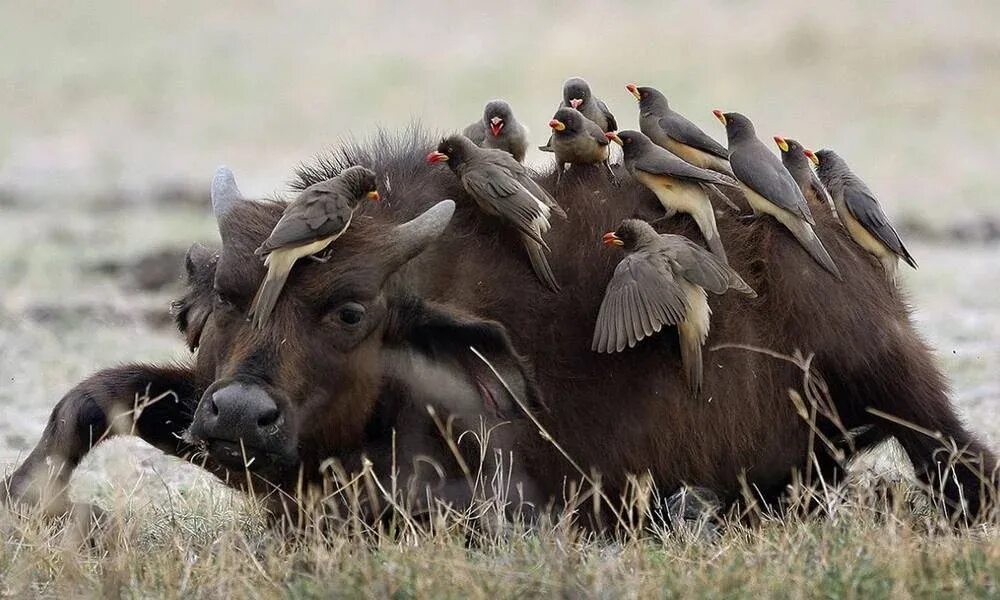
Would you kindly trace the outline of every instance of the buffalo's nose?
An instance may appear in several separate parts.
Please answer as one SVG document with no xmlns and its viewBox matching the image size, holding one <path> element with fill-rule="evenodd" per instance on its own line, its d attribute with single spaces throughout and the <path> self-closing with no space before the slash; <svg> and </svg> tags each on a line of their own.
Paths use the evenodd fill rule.
<svg viewBox="0 0 1000 600">
<path fill-rule="evenodd" d="M 269 438 L 277 432 L 280 425 L 281 414 L 274 400 L 259 386 L 241 383 L 232 383 L 215 391 L 206 399 L 207 409 L 204 413 L 202 427 L 205 437 L 233 441 L 243 440 L 246 444 L 254 446 L 264 446 Z"/>
</svg>

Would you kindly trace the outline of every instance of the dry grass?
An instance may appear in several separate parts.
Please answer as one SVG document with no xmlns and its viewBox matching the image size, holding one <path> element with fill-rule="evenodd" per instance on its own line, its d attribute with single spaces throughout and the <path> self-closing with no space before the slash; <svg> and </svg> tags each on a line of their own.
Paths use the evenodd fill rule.
<svg viewBox="0 0 1000 600">
<path fill-rule="evenodd" d="M 747 499 L 721 514 L 709 503 L 689 502 L 685 507 L 664 510 L 653 487 L 640 476 L 620 498 L 608 498 L 596 483 L 570 495 L 565 507 L 530 520 L 511 509 L 516 492 L 510 489 L 502 467 L 490 472 L 484 464 L 502 464 L 482 459 L 466 473 L 477 499 L 464 511 L 438 502 L 422 509 L 391 480 L 381 480 L 369 470 L 347 475 L 331 462 L 324 491 L 301 495 L 295 526 L 268 524 L 262 504 L 203 479 L 193 487 L 156 470 L 146 481 L 115 477 L 124 470 L 105 464 L 101 470 L 112 477 L 94 508 L 79 505 L 73 513 L 53 521 L 30 510 L 0 511 L 0 531 L 6 542 L 0 550 L 0 592 L 10 596 L 217 597 L 430 597 L 481 598 L 514 597 L 666 597 L 799 598 L 996 597 L 1000 575 L 1000 513 L 994 507 L 985 521 L 970 526 L 945 519 L 933 492 L 910 480 L 854 464 L 849 480 L 836 486 L 815 477 L 793 487 L 780 513 Z M 808 357 L 775 356 L 796 363 L 803 371 L 803 390 L 790 395 L 803 420 L 812 423 L 820 416 L 837 420 L 824 383 L 810 368 Z M 579 526 L 600 504 L 610 501 L 620 507 L 603 534 Z M 113 456 L 125 460 L 127 446 L 121 443 Z M 474 433 L 483 442 L 491 433 L 484 430 Z M 377 521 L 367 517 L 373 509 L 383 516 Z M 815 444 L 828 443 L 817 434 Z"/>
<path fill-rule="evenodd" d="M 823 507 L 809 512 L 798 502 L 782 517 L 756 513 L 757 524 L 747 526 L 746 519 L 722 518 L 718 532 L 697 521 L 671 531 L 641 518 L 614 537 L 597 536 L 572 526 L 570 511 L 532 527 L 503 517 L 494 503 L 484 501 L 461 513 L 439 506 L 431 519 L 396 511 L 377 529 L 349 516 L 336 527 L 309 527 L 295 535 L 262 526 L 258 509 L 251 504 L 219 502 L 194 506 L 182 503 L 115 507 L 95 526 L 85 519 L 50 522 L 37 516 L 0 513 L 0 527 L 6 542 L 0 550 L 1 591 L 12 596 L 271 597 L 280 594 L 309 597 L 440 597 L 473 598 L 562 596 L 577 597 L 862 597 L 991 597 L 999 593 L 1000 545 L 996 523 L 957 532 L 938 519 L 907 484 L 876 485 L 865 480 L 837 490 L 810 491 Z"/>
</svg>

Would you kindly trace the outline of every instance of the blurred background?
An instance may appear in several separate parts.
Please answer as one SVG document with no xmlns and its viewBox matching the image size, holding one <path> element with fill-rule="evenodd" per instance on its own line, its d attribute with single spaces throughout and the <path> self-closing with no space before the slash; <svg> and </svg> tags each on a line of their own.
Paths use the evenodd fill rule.
<svg viewBox="0 0 1000 600">
<path fill-rule="evenodd" d="M 249 195 L 282 194 L 293 168 L 349 136 L 362 137 L 375 126 L 402 127 L 417 119 L 434 130 L 459 129 L 480 115 L 484 102 L 502 96 L 542 144 L 565 78 L 580 74 L 612 109 L 624 129 L 637 127 L 637 108 L 624 86 L 628 82 L 658 86 L 678 109 L 721 141 L 725 136 L 711 109 L 737 110 L 751 116 L 764 140 L 781 133 L 814 148 L 834 147 L 874 189 L 922 268 L 903 271 L 920 324 L 951 378 L 963 412 L 995 445 L 1000 439 L 997 406 L 1000 395 L 1000 269 L 1000 205 L 995 199 L 1000 97 L 1000 1 L 806 2 L 697 0 L 679 2 L 583 0 L 570 3 L 394 1 L 346 2 L 226 2 L 101 0 L 92 2 L 2 2 L 0 8 L 0 282 L 0 464 L 9 464 L 34 444 L 53 405 L 68 388 L 94 370 L 128 360 L 163 360 L 187 355 L 166 314 L 169 300 L 178 293 L 183 253 L 192 241 L 216 241 L 207 188 L 216 165 L 228 163 Z M 527 159 L 538 168 L 549 168 L 550 157 L 536 151 Z"/>
</svg>

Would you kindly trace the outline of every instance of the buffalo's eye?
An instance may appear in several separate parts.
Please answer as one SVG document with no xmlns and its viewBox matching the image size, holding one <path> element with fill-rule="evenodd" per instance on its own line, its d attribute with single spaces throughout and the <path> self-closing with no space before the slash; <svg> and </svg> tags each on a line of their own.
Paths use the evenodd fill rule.
<svg viewBox="0 0 1000 600">
<path fill-rule="evenodd" d="M 353 302 L 348 302 L 338 308 L 335 314 L 336 318 L 342 323 L 349 326 L 356 325 L 361 322 L 365 315 L 366 311 L 365 307 L 360 304 Z"/>
<path fill-rule="evenodd" d="M 229 295 L 216 289 L 214 292 L 214 296 L 213 300 L 215 307 L 221 309 L 226 309 L 234 307 L 234 303 Z"/>
</svg>

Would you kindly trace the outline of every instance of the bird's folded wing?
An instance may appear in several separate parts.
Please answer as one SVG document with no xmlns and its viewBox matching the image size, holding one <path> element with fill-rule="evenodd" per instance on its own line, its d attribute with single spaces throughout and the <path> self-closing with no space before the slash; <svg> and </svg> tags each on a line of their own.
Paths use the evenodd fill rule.
<svg viewBox="0 0 1000 600">
<path fill-rule="evenodd" d="M 746 186 L 775 205 L 788 211 L 812 224 L 813 219 L 801 190 L 778 158 L 763 148 L 757 151 L 751 147 L 732 152 L 730 156 L 730 164 L 736 177 Z"/>
<path fill-rule="evenodd" d="M 688 309 L 684 294 L 665 264 L 656 264 L 652 256 L 645 253 L 637 253 L 626 256 L 618 265 L 608 285 L 597 317 L 591 349 L 598 352 L 619 352 L 628 347 L 634 347 L 640 340 L 658 331 L 665 325 L 675 325 L 684 319 Z"/>
<path fill-rule="evenodd" d="M 645 173 L 695 181 L 703 183 L 727 185 L 726 181 L 717 173 L 694 166 L 666 151 L 654 146 L 650 150 L 645 152 L 634 160 L 633 167 Z"/>
<path fill-rule="evenodd" d="M 610 144 L 610 140 L 606 136 L 604 131 L 595 123 L 590 120 L 585 121 L 586 133 L 596 141 L 601 146 L 606 146 Z"/>
<path fill-rule="evenodd" d="M 659 119 L 658 124 L 666 135 L 678 142 L 709 154 L 728 160 L 728 150 L 714 139 L 705 133 L 696 125 L 683 116 L 677 113 L 672 113 Z"/>
<path fill-rule="evenodd" d="M 486 203 L 497 214 L 540 243 L 544 244 L 540 237 L 540 231 L 548 230 L 548 224 L 545 205 L 520 183 L 508 169 L 494 165 L 486 165 L 467 172 L 461 178 L 467 190 L 481 202 Z"/>
<path fill-rule="evenodd" d="M 602 113 L 606 119 L 608 124 L 608 131 L 618 131 L 618 126 L 615 118 L 606 104 L 601 100 L 597 98 L 597 106 Z"/>
<path fill-rule="evenodd" d="M 328 200 L 298 204 L 293 203 L 287 208 L 267 240 L 262 244 L 260 251 L 265 253 L 281 247 L 302 245 L 341 232 L 351 218 L 351 210 L 345 201 L 330 205 Z"/>
<path fill-rule="evenodd" d="M 847 208 L 865 229 L 893 252 L 900 256 L 909 256 L 900 238 L 877 201 L 869 191 L 852 185 L 847 185 L 844 189 L 844 202 Z"/>
</svg>

